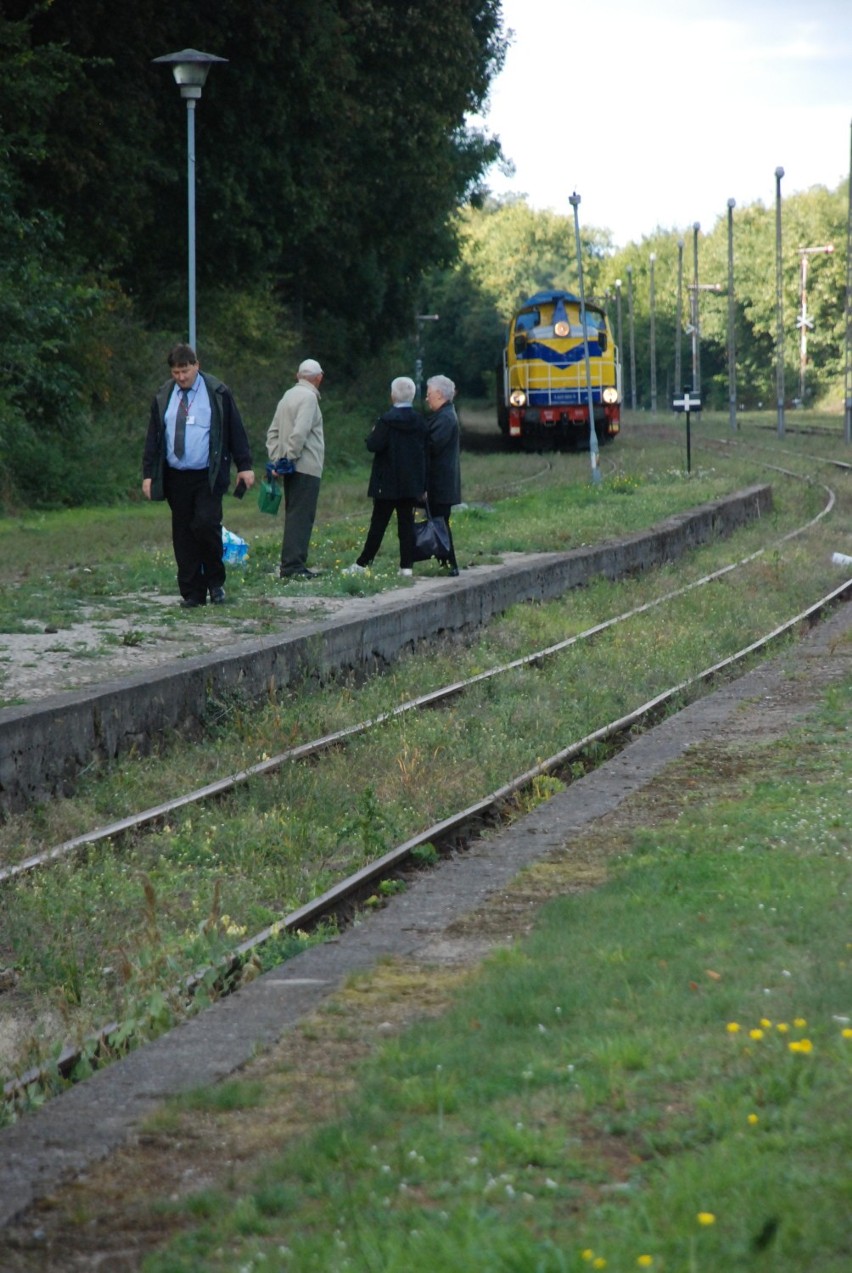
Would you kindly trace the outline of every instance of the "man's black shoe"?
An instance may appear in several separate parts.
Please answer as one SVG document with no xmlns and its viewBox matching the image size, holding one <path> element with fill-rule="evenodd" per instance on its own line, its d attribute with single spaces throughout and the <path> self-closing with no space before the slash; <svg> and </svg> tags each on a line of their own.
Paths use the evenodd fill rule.
<svg viewBox="0 0 852 1273">
<path fill-rule="evenodd" d="M 183 608 L 195 608 L 203 606 L 206 604 L 206 599 L 193 596 L 183 597 L 180 602 L 180 606 Z"/>
<path fill-rule="evenodd" d="M 304 569 L 281 574 L 281 578 L 286 581 L 291 579 L 300 580 L 308 580 L 318 578 L 318 573 L 305 568 Z"/>
<path fill-rule="evenodd" d="M 220 587 L 210 588 L 210 603 L 218 605 L 224 604 L 226 600 L 226 596 L 224 588 Z"/>
<path fill-rule="evenodd" d="M 460 573 L 458 567 L 452 567 L 448 572 L 448 577 L 458 577 Z"/>
</svg>

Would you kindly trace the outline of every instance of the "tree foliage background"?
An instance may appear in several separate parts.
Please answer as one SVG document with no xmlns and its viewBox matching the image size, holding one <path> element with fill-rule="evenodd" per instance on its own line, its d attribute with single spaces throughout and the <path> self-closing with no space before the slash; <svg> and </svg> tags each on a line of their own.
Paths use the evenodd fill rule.
<svg viewBox="0 0 852 1273">
<path fill-rule="evenodd" d="M 523 196 L 494 200 L 484 184 L 490 165 L 501 158 L 499 139 L 470 128 L 507 51 L 500 0 L 173 0 L 0 0 L 0 506 L 117 499 L 138 486 L 136 464 L 147 403 L 170 343 L 186 335 L 186 108 L 160 55 L 193 46 L 229 59 L 211 72 L 197 111 L 197 252 L 200 349 L 205 364 L 232 382 L 257 440 L 297 353 L 317 356 L 334 371 L 328 384 L 358 386 L 378 358 L 395 373 L 421 355 L 425 374 L 449 373 L 464 395 L 491 396 L 506 325 L 516 303 L 543 287 L 578 288 L 572 214 L 531 210 Z M 629 403 L 628 276 L 632 282 L 637 406 L 650 406 L 650 256 L 654 252 L 657 407 L 663 411 L 675 388 L 674 351 L 680 338 L 683 382 L 690 379 L 690 337 L 677 329 L 678 237 L 685 238 L 683 327 L 689 319 L 687 284 L 692 280 L 692 230 L 663 229 L 619 249 L 606 230 L 581 224 L 581 236 L 587 294 L 606 304 L 616 330 L 620 297 L 624 383 Z M 843 409 L 848 191 L 845 183 L 834 192 L 819 187 L 783 200 L 785 358 L 788 399 L 798 394 L 800 246 L 833 243 L 835 254 L 811 260 L 806 401 Z M 775 402 L 775 210 L 757 203 L 734 213 L 735 319 L 739 400 L 748 407 Z M 727 404 L 727 295 L 700 296 L 702 389 L 709 406 Z M 700 281 L 727 284 L 727 227 L 725 214 L 700 239 Z M 417 321 L 427 312 L 441 315 L 437 324 Z"/>
<path fill-rule="evenodd" d="M 253 0 L 175 0 L 167 6 L 147 0 L 3 0 L 0 17 L 0 247 L 5 320 L 0 341 L 1 460 L 20 482 L 31 482 L 31 455 L 23 465 L 10 436 L 39 438 L 61 461 L 40 481 L 57 481 L 69 458 L 62 438 L 80 431 L 93 404 L 113 392 L 109 334 L 132 318 L 159 330 L 186 333 L 186 110 L 167 67 L 152 65 L 152 58 L 190 46 L 228 58 L 210 74 L 198 111 L 196 204 L 198 295 L 254 293 L 272 302 L 319 356 L 347 373 L 403 328 L 411 330 L 415 286 L 425 268 L 451 261 L 455 248 L 451 213 L 476 194 L 485 169 L 499 154 L 499 142 L 466 126 L 466 117 L 480 109 L 506 49 L 499 0 Z"/>
<path fill-rule="evenodd" d="M 442 320 L 422 331 L 427 367 L 439 365 L 469 393 L 492 393 L 497 363 L 513 308 L 535 291 L 547 288 L 579 289 L 573 215 L 533 211 L 522 196 L 462 209 L 457 219 L 461 260 L 450 268 L 430 271 L 421 290 L 423 310 L 438 312 Z M 581 246 L 586 295 L 605 305 L 617 336 L 620 291 L 622 364 L 626 403 L 630 405 L 629 285 L 632 281 L 637 407 L 651 406 L 650 263 L 654 254 L 654 314 L 658 410 L 665 410 L 676 389 L 691 384 L 690 285 L 693 281 L 693 233 L 690 229 L 659 229 L 641 241 L 616 250 L 608 232 L 581 224 Z M 833 245 L 833 254 L 812 256 L 807 284 L 807 311 L 814 324 L 807 337 L 805 403 L 842 411 L 844 395 L 848 186 L 845 181 L 834 192 L 818 186 L 782 201 L 782 257 L 785 375 L 788 402 L 799 396 L 801 246 Z M 776 394 L 776 210 L 757 203 L 733 211 L 734 319 L 738 399 L 744 407 L 774 406 Z M 700 284 L 720 284 L 720 293 L 699 292 L 701 387 L 708 405 L 724 410 L 727 405 L 728 275 L 728 213 L 698 239 Z M 681 293 L 681 386 L 675 386 L 679 238 L 684 242 Z"/>
</svg>

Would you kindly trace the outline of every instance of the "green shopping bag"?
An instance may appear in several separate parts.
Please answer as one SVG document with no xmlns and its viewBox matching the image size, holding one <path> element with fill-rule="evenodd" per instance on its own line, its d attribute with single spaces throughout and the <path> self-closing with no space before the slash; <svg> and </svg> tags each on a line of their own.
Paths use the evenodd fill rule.
<svg viewBox="0 0 852 1273">
<path fill-rule="evenodd" d="M 277 514 L 282 498 L 282 492 L 280 486 L 274 481 L 270 479 L 261 481 L 258 499 L 258 506 L 260 511 L 273 516 Z"/>
</svg>

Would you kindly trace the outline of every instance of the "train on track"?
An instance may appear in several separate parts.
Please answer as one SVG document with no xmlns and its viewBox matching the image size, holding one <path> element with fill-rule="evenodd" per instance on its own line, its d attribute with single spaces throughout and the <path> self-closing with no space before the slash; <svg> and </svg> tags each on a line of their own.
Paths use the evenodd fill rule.
<svg viewBox="0 0 852 1273">
<path fill-rule="evenodd" d="M 523 302 L 512 315 L 498 373 L 498 424 L 510 445 L 589 445 L 589 379 L 591 384 L 595 430 L 599 444 L 615 436 L 620 430 L 622 391 L 620 358 L 603 308 L 591 302 L 581 306 L 580 298 L 566 291 L 540 291 Z M 587 379 L 585 351 L 587 345 L 590 373 Z M 585 307 L 585 343 L 582 318 Z"/>
</svg>

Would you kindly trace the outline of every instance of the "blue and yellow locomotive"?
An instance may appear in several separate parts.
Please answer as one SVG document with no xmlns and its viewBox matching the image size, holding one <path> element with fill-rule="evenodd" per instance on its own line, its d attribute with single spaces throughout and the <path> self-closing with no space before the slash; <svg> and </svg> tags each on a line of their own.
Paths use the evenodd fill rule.
<svg viewBox="0 0 852 1273">
<path fill-rule="evenodd" d="M 587 443 L 589 439 L 589 403 L 580 298 L 565 291 L 542 291 L 527 299 L 513 314 L 498 376 L 498 419 L 501 430 L 511 442 Z M 586 329 L 595 429 L 599 443 L 619 433 L 622 396 L 619 354 L 609 330 L 606 314 L 599 306 L 585 304 Z"/>
</svg>

